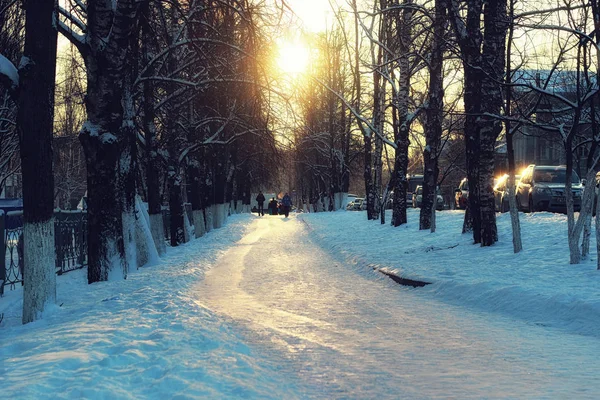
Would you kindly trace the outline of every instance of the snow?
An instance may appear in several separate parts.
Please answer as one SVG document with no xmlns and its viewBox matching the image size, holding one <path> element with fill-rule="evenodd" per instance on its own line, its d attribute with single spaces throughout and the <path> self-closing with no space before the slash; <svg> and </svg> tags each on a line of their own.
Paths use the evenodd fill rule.
<svg viewBox="0 0 600 400">
<path fill-rule="evenodd" d="M 163 258 L 118 280 L 87 285 L 85 268 L 57 277 L 57 304 L 35 322 L 21 326 L 22 289 L 8 290 L 0 302 L 0 338 L 0 366 L 3 398 L 274 398 L 596 398 L 600 385 L 597 375 L 600 332 L 600 272 L 596 270 L 596 254 L 578 265 L 569 265 L 565 215 L 543 213 L 521 214 L 524 252 L 513 255 L 509 214 L 498 214 L 500 243 L 487 249 L 472 244 L 471 235 L 461 235 L 463 211 L 437 212 L 437 232 L 418 231 L 418 210 L 408 209 L 409 223 L 397 228 L 366 220 L 365 212 L 305 213 L 288 217 L 233 214 L 222 227 L 177 248 L 169 248 Z M 377 270 L 384 269 L 406 278 L 433 283 L 417 289 L 398 286 Z"/>
<path fill-rule="evenodd" d="M 13 63 L 1 54 L 0 55 L 0 75 L 6 76 L 10 81 L 13 88 L 17 88 L 19 85 L 19 76 L 17 68 L 15 67 Z"/>
<path fill-rule="evenodd" d="M 499 243 L 486 249 L 472 243 L 472 234 L 461 234 L 464 211 L 443 211 L 436 214 L 437 233 L 418 230 L 419 210 L 410 208 L 408 212 L 408 224 L 395 228 L 378 222 L 366 223 L 364 212 L 337 213 L 333 216 L 318 213 L 302 216 L 319 238 L 321 244 L 341 253 L 348 261 L 358 265 L 388 270 L 404 278 L 434 283 L 421 290 L 453 303 L 500 313 L 532 322 L 560 328 L 575 333 L 600 337 L 600 271 L 596 270 L 596 253 L 578 265 L 570 265 L 567 238 L 567 219 L 565 215 L 546 213 L 520 214 L 524 251 L 515 255 L 512 250 L 512 236 L 509 213 L 498 214 Z"/>
</svg>

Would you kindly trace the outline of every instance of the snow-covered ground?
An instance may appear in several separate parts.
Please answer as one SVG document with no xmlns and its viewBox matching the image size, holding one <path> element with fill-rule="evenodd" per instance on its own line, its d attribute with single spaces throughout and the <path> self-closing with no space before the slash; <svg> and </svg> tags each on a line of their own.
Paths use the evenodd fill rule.
<svg viewBox="0 0 600 400">
<path fill-rule="evenodd" d="M 397 228 L 366 221 L 364 211 L 292 215 L 291 219 L 238 215 L 230 217 L 225 226 L 179 248 L 171 249 L 158 264 L 144 267 L 125 280 L 87 285 L 84 269 L 58 277 L 58 304 L 42 320 L 20 326 L 21 290 L 8 291 L 0 301 L 0 312 L 6 315 L 0 326 L 0 390 L 1 398 L 157 398 L 595 398 L 600 389 L 597 372 L 600 367 L 600 272 L 596 271 L 596 255 L 579 265 L 568 265 L 565 216 L 543 213 L 522 215 L 524 252 L 513 255 L 508 215 L 499 215 L 500 243 L 487 249 L 472 245 L 471 235 L 461 235 L 462 211 L 438 212 L 438 233 L 418 232 L 418 210 L 410 210 L 408 225 Z M 405 278 L 427 281 L 433 284 L 415 289 L 398 286 L 376 271 L 383 267 Z"/>
<path fill-rule="evenodd" d="M 461 234 L 464 211 L 438 211 L 436 233 L 418 230 L 419 209 L 408 209 L 408 224 L 395 228 L 375 221 L 365 222 L 365 212 L 341 212 L 329 214 L 304 214 L 301 218 L 305 220 L 323 245 L 341 253 L 351 262 L 361 266 L 370 266 L 387 269 L 405 278 L 434 283 L 420 290 L 453 303 L 501 313 L 533 323 L 559 328 L 574 333 L 600 337 L 600 272 L 596 268 L 595 235 L 592 236 L 592 253 L 590 258 L 577 265 L 570 265 L 567 240 L 567 223 L 565 215 L 542 212 L 530 214 L 520 214 L 524 250 L 518 254 L 513 253 L 509 214 L 498 214 L 499 243 L 486 249 L 472 243 L 472 234 Z"/>
</svg>

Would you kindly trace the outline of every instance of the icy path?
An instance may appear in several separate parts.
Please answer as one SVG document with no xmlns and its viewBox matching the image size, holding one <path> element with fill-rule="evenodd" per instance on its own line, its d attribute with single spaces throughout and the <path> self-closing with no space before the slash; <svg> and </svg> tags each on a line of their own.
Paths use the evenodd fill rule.
<svg viewBox="0 0 600 400">
<path fill-rule="evenodd" d="M 246 340 L 272 360 L 283 360 L 282 372 L 303 382 L 300 396 L 310 398 L 537 398 L 597 398 L 600 388 L 598 374 L 600 343 L 596 338 L 572 335 L 496 315 L 480 313 L 438 302 L 416 290 L 403 288 L 375 273 L 349 268 L 313 243 L 300 219 L 264 217 L 256 220 L 246 236 L 225 254 L 218 264 L 195 289 L 198 304 L 238 322 L 246 331 Z"/>
<path fill-rule="evenodd" d="M 293 376 L 279 373 L 280 361 L 268 359 L 242 340 L 238 329 L 209 310 L 198 306 L 193 288 L 204 276 L 204 271 L 213 267 L 223 253 L 243 236 L 251 217 L 246 215 L 230 217 L 225 227 L 212 231 L 202 238 L 175 249 L 170 248 L 167 256 L 157 265 L 143 268 L 123 280 L 86 285 L 85 270 L 71 272 L 58 278 L 58 301 L 62 306 L 40 320 L 23 326 L 19 324 L 21 303 L 19 290 L 9 292 L 0 302 L 6 317 L 0 329 L 0 399 L 194 399 L 251 398 L 270 399 L 297 398 L 308 390 L 297 387 Z"/>
</svg>

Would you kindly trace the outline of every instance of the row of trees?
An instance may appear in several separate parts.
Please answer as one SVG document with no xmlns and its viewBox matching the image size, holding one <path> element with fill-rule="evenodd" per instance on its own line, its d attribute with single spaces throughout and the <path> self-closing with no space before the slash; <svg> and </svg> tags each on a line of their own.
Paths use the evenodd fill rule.
<svg viewBox="0 0 600 400">
<path fill-rule="evenodd" d="M 508 168 L 514 251 L 521 251 L 520 225 L 514 193 L 515 167 L 513 139 L 516 134 L 541 136 L 563 144 L 568 177 L 566 189 L 570 258 L 573 264 L 588 254 L 595 176 L 598 166 L 598 69 L 600 65 L 600 15 L 597 0 L 549 1 L 534 4 L 516 0 L 487 2 L 476 0 L 375 0 L 360 3 L 354 0 L 341 7 L 333 5 L 336 22 L 320 39 L 319 49 L 325 65 L 314 72 L 315 86 L 306 94 L 305 125 L 300 130 L 298 164 L 305 166 L 329 193 L 337 193 L 339 185 L 336 177 L 347 174 L 349 161 L 362 154 L 368 220 L 378 218 L 389 193 L 393 192 L 392 225 L 397 226 L 406 222 L 406 196 L 411 148 L 419 148 L 424 177 L 423 200 L 419 221 L 420 229 L 435 229 L 435 190 L 455 168 L 464 169 L 469 182 L 469 204 L 465 217 L 464 231 L 472 231 L 474 242 L 488 247 L 498 240 L 493 191 L 494 171 Z M 575 219 L 571 174 L 577 157 L 587 158 L 582 174 L 590 184 L 585 187 L 581 212 Z M 505 149 L 508 165 L 495 166 L 498 147 Z M 336 140 L 356 131 L 360 132 L 362 149 L 356 149 L 353 138 Z M 455 152 L 464 143 L 465 154 L 460 158 Z M 392 159 L 388 174 L 381 169 Z M 317 127 L 313 122 L 313 115 L 319 115 Z"/>
<path fill-rule="evenodd" d="M 55 114 L 72 115 L 64 121 L 74 121 L 71 102 L 54 102 L 58 31 L 79 53 L 73 62 L 85 69 L 85 83 L 67 78 L 67 91 L 83 90 L 84 121 L 78 135 L 84 152 L 87 186 L 88 236 L 88 283 L 126 276 L 129 272 L 165 250 L 162 210 L 163 194 L 169 204 L 171 245 L 176 246 L 190 236 L 202 236 L 206 230 L 221 227 L 231 204 L 239 211 L 250 204 L 250 193 L 273 178 L 277 157 L 274 134 L 269 127 L 270 110 L 268 106 L 269 81 L 263 61 L 269 54 L 266 29 L 270 10 L 249 0 L 157 1 L 112 0 L 30 1 L 3 1 L 0 16 L 14 19 L 3 24 L 11 28 L 14 47 L 1 48 L 0 71 L 9 103 L 4 112 L 17 111 L 14 121 L 20 141 L 24 205 L 24 323 L 36 320 L 49 302 L 55 301 L 53 212 L 54 198 L 52 143 Z M 183 202 L 191 203 L 196 230 L 190 233 L 184 216 Z M 141 195 L 148 203 L 149 229 L 145 225 L 137 195 Z M 58 123 L 57 129 L 75 129 Z"/>
</svg>

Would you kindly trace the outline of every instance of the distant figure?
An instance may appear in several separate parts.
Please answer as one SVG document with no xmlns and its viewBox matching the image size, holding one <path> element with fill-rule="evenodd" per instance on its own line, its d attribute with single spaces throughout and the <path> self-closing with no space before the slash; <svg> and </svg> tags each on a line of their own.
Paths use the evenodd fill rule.
<svg viewBox="0 0 600 400">
<path fill-rule="evenodd" d="M 278 205 L 276 200 L 274 199 L 276 198 L 272 198 L 269 203 L 268 206 L 269 214 L 272 215 L 276 215 L 278 214 L 277 209 Z"/>
<path fill-rule="evenodd" d="M 285 194 L 282 200 L 282 205 L 284 214 L 287 219 L 288 216 L 290 211 L 291 205 L 292 207 L 292 202 L 291 198 L 288 193 L 285 193 Z"/>
<path fill-rule="evenodd" d="M 258 207 L 257 212 L 259 216 L 264 216 L 264 204 L 265 198 L 261 190 L 259 193 L 257 197 L 256 198 L 257 204 L 258 202 Z"/>
</svg>

